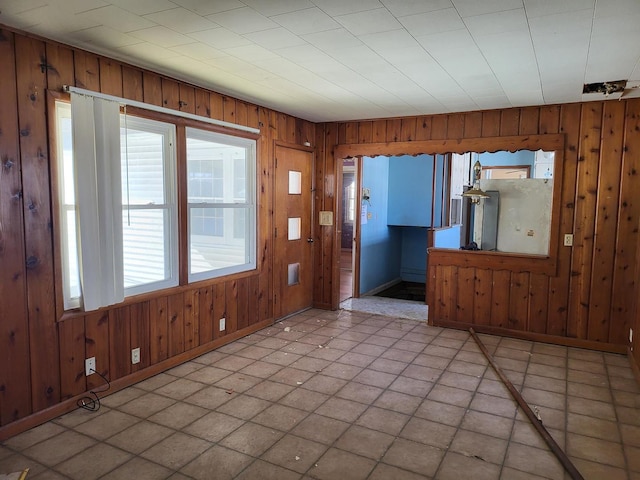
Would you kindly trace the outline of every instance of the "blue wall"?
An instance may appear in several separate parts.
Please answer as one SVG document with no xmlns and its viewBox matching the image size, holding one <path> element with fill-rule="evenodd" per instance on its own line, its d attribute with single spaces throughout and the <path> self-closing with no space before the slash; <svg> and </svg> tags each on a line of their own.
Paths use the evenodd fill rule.
<svg viewBox="0 0 640 480">
<path fill-rule="evenodd" d="M 426 252 L 427 246 L 427 229 L 416 227 L 398 227 L 402 234 L 401 243 L 401 270 L 400 275 L 402 280 L 412 282 L 425 283 L 426 279 L 426 274 L 427 256 Z"/>
<path fill-rule="evenodd" d="M 408 156 L 389 157 L 389 175 L 388 179 L 389 197 L 388 216 L 390 225 L 422 226 L 426 227 L 431 225 L 431 211 L 432 197 L 431 193 L 433 181 L 433 157 L 429 155 Z"/>
<path fill-rule="evenodd" d="M 359 294 L 364 294 L 375 288 L 400 278 L 401 238 L 400 230 L 388 226 L 387 216 L 389 193 L 389 157 L 363 157 L 362 186 L 370 189 L 370 203 L 363 202 L 371 216 L 366 223 L 361 225 L 360 285 Z"/>
</svg>

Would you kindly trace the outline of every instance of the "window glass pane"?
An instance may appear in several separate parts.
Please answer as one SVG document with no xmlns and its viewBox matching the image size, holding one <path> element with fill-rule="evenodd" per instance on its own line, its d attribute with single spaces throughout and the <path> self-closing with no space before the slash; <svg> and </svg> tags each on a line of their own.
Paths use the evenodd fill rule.
<svg viewBox="0 0 640 480">
<path fill-rule="evenodd" d="M 293 171 L 289 171 L 289 189 L 288 194 L 301 194 L 301 183 L 302 181 L 301 172 Z"/>
<path fill-rule="evenodd" d="M 301 218 L 288 218 L 288 240 L 297 240 L 301 238 Z"/>
<path fill-rule="evenodd" d="M 300 263 L 295 263 L 293 264 L 289 264 L 288 267 L 288 283 L 287 281 L 288 286 L 289 286 L 295 285 L 299 283 L 299 281 Z"/>
<path fill-rule="evenodd" d="M 165 182 L 164 173 L 164 136 L 157 133 L 136 129 L 130 127 L 126 129 L 121 127 L 121 160 L 122 182 L 122 194 L 123 204 L 141 205 L 156 204 L 165 204 L 164 189 Z"/>
<path fill-rule="evenodd" d="M 67 240 L 64 246 L 65 252 L 64 257 L 66 261 L 67 278 L 66 280 L 68 291 L 68 297 L 71 299 L 80 299 L 80 285 L 78 259 L 77 248 L 76 231 L 75 210 L 66 210 Z"/>
<path fill-rule="evenodd" d="M 125 288 L 161 281 L 168 277 L 170 272 L 168 245 L 165 236 L 165 218 L 168 212 L 164 209 L 145 210 L 147 209 L 135 210 L 123 210 L 123 245 L 124 267 L 124 284 Z"/>
<path fill-rule="evenodd" d="M 247 264 L 251 259 L 251 247 L 252 243 L 250 238 L 227 235 L 227 231 L 232 232 L 235 223 L 245 219 L 250 213 L 249 208 L 190 208 L 191 223 L 190 228 L 190 273 L 192 274 L 221 269 L 227 269 Z M 229 224 L 229 229 L 225 228 Z"/>
</svg>

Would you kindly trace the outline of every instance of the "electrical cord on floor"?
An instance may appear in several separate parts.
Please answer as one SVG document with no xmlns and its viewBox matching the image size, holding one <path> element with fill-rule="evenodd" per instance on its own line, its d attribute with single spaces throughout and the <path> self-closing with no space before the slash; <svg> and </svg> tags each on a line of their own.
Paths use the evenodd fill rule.
<svg viewBox="0 0 640 480">
<path fill-rule="evenodd" d="M 97 393 L 102 393 L 108 391 L 110 388 L 110 382 L 105 376 L 93 369 L 90 369 L 90 371 L 98 374 L 106 383 L 106 387 L 99 390 L 92 390 L 88 393 L 92 396 L 87 396 L 80 398 L 77 402 L 78 407 L 86 410 L 93 411 L 98 411 L 101 405 L 100 400 Z"/>
</svg>

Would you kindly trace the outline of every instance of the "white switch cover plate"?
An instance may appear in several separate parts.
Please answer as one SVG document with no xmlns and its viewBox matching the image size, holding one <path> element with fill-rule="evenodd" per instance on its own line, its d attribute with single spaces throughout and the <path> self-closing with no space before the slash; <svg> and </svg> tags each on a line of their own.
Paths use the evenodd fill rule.
<svg viewBox="0 0 640 480">
<path fill-rule="evenodd" d="M 96 361 L 95 357 L 90 357 L 85 360 L 85 375 L 88 376 L 92 375 L 96 370 Z"/>
<path fill-rule="evenodd" d="M 219 322 L 219 331 L 225 331 L 226 327 L 226 318 L 221 318 Z"/>
<path fill-rule="evenodd" d="M 131 352 L 131 360 L 132 364 L 136 364 L 140 362 L 140 348 L 133 348 Z"/>
</svg>

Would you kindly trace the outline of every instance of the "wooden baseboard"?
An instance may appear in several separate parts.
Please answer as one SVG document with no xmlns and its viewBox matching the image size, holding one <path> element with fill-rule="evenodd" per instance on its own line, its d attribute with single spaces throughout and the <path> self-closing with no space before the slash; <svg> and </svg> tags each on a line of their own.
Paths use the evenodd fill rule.
<svg viewBox="0 0 640 480">
<path fill-rule="evenodd" d="M 240 331 L 226 335 L 206 344 L 202 345 L 136 372 L 110 382 L 110 390 L 103 396 L 107 396 L 148 378 L 202 355 L 231 342 L 267 327 L 273 324 L 273 318 L 254 324 Z M 77 401 L 87 396 L 87 392 L 67 399 L 55 405 L 15 421 L 0 428 L 0 442 L 41 424 L 77 409 Z"/>
<path fill-rule="evenodd" d="M 480 333 L 510 337 L 539 342 L 600 351 L 612 353 L 623 354 L 627 354 L 627 347 L 623 345 L 586 340 L 552 335 L 514 330 L 499 327 L 478 325 L 468 323 L 443 320 L 435 320 L 429 323 L 430 325 L 448 328 L 467 330 L 472 327 L 476 332 Z"/>
</svg>

